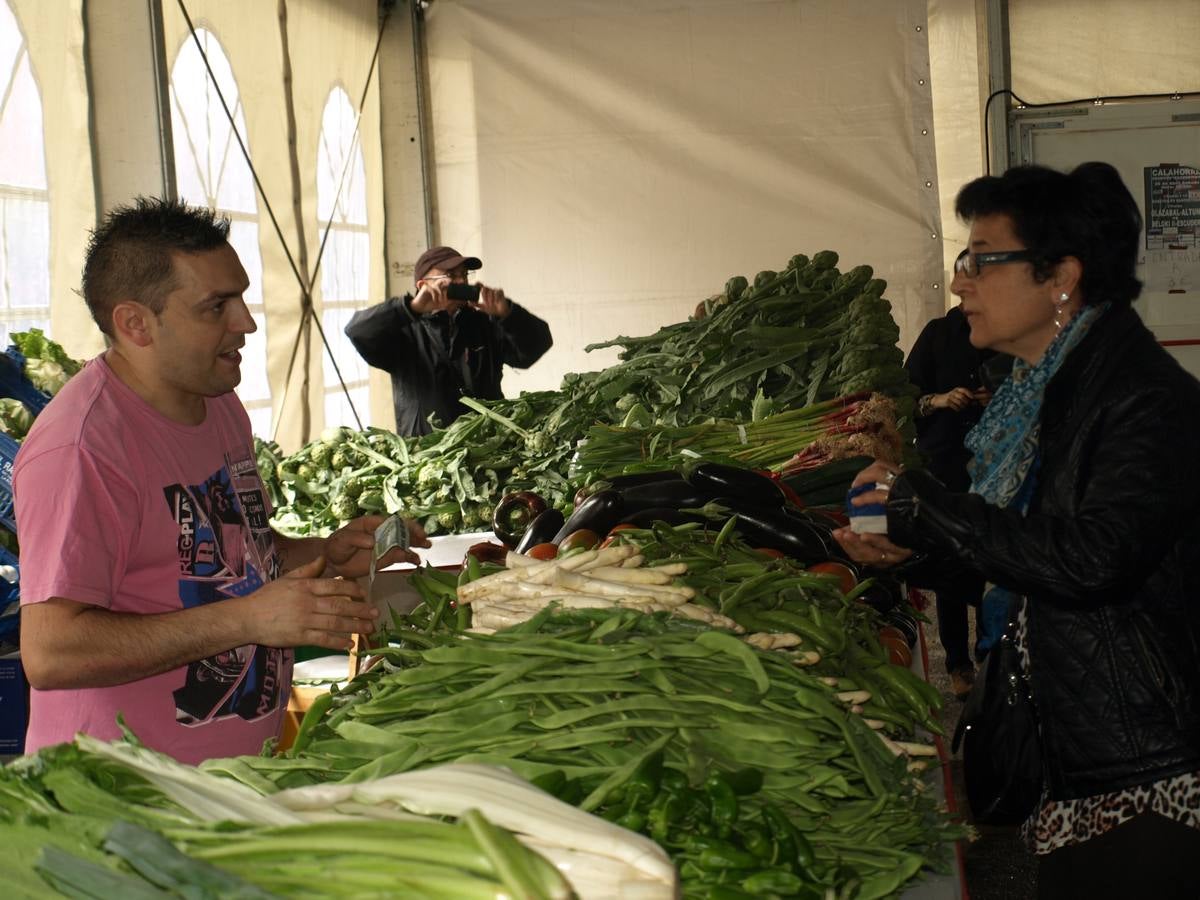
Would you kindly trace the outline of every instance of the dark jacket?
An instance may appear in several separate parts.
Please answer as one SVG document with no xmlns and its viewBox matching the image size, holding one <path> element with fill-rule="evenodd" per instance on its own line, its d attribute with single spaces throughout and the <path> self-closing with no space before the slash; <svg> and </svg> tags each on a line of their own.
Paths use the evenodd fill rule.
<svg viewBox="0 0 1200 900">
<path fill-rule="evenodd" d="M 513 302 L 510 313 L 503 321 L 469 309 L 461 309 L 453 318 L 444 312 L 423 316 L 411 312 L 411 294 L 356 312 L 344 331 L 367 364 L 391 373 L 397 434 L 418 435 L 432 431 L 427 418 L 433 413 L 443 428 L 468 410 L 458 399 L 463 395 L 481 399 L 500 399 L 503 365 L 525 368 L 536 362 L 553 344 L 548 324 Z"/>
<path fill-rule="evenodd" d="M 969 342 L 970 326 L 958 305 L 942 316 L 927 323 L 918 337 L 904 364 L 911 381 L 923 395 L 948 392 L 960 386 L 976 391 L 981 387 L 980 370 L 985 361 L 997 355 L 993 352 L 975 349 Z M 967 434 L 980 418 L 984 408 L 974 403 L 960 411 L 938 409 L 915 419 L 917 434 L 916 445 L 930 472 L 951 489 L 965 491 L 971 483 L 966 468 L 971 456 L 964 443 Z"/>
<path fill-rule="evenodd" d="M 1112 791 L 1200 769 L 1200 480 L 1200 385 L 1165 352 L 1131 309 L 1114 309 L 1099 319 L 1049 383 L 1043 404 L 1039 476 L 1028 516 L 990 505 L 977 496 L 951 493 L 926 473 L 914 472 L 896 479 L 888 505 L 889 536 L 899 544 L 964 562 L 995 583 L 1027 595 L 1031 689 L 1040 714 L 1049 790 L 1052 799 L 1068 799 Z"/>
</svg>

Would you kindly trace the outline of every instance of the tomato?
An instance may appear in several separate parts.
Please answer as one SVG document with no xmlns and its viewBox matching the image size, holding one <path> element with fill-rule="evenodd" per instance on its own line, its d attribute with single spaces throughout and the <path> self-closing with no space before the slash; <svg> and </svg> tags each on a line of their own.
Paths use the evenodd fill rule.
<svg viewBox="0 0 1200 900">
<path fill-rule="evenodd" d="M 903 631 L 897 627 L 892 625 L 884 625 L 880 627 L 878 634 L 880 638 L 888 636 L 904 641 L 906 645 L 908 644 L 907 637 Z"/>
<path fill-rule="evenodd" d="M 854 571 L 844 564 L 830 561 L 815 564 L 808 567 L 807 571 L 820 574 L 828 574 L 837 576 L 839 580 L 839 589 L 844 594 L 851 592 L 858 585 L 858 579 Z"/>
<path fill-rule="evenodd" d="M 594 548 L 600 540 L 596 532 L 589 529 L 578 529 L 559 541 L 559 553 L 580 549 L 587 550 Z"/>
<path fill-rule="evenodd" d="M 629 523 L 621 523 L 616 525 L 608 532 L 608 536 L 611 537 L 622 531 L 629 530 L 637 530 L 637 527 Z"/>
<path fill-rule="evenodd" d="M 898 666 L 907 667 L 911 666 L 913 657 L 906 640 L 889 635 L 880 635 L 880 642 L 887 651 L 890 662 Z"/>
<path fill-rule="evenodd" d="M 483 542 L 472 545 L 465 554 L 473 556 L 481 563 L 491 563 L 505 566 L 508 548 L 500 544 L 489 542 Z"/>
<path fill-rule="evenodd" d="M 557 558 L 559 547 L 552 543 L 546 542 L 534 546 L 527 551 L 526 555 L 539 560 L 549 560 Z"/>
<path fill-rule="evenodd" d="M 786 554 L 774 548 L 758 547 L 760 548 L 755 548 L 755 552 L 773 559 L 784 559 Z"/>
</svg>

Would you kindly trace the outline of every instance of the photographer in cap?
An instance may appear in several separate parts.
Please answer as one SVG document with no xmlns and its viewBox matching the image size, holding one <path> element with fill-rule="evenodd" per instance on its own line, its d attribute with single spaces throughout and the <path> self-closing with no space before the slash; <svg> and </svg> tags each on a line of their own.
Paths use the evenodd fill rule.
<svg viewBox="0 0 1200 900">
<path fill-rule="evenodd" d="M 397 434 L 414 435 L 429 433 L 435 425 L 443 428 L 467 411 L 458 399 L 464 395 L 482 399 L 500 399 L 503 365 L 526 368 L 536 362 L 553 344 L 548 324 L 507 298 L 502 289 L 469 282 L 469 273 L 482 267 L 479 257 L 465 257 L 452 248 L 439 245 L 424 252 L 414 266 L 415 293 L 391 299 L 355 314 L 344 331 L 367 364 L 388 372 L 392 379 Z"/>
</svg>

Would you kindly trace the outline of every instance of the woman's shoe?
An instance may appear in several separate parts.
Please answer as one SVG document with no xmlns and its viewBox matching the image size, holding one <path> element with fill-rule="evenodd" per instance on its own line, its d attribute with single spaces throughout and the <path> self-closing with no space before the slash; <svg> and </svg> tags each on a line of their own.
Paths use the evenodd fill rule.
<svg viewBox="0 0 1200 900">
<path fill-rule="evenodd" d="M 968 666 L 956 669 L 950 673 L 952 691 L 956 699 L 960 701 L 965 700 L 970 693 L 975 681 L 976 672 L 973 667 Z"/>
</svg>

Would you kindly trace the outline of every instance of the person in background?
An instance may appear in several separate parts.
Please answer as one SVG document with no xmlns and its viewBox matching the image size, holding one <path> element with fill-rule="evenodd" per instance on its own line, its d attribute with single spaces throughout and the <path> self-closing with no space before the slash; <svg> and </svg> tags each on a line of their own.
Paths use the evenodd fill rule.
<svg viewBox="0 0 1200 900">
<path fill-rule="evenodd" d="M 502 289 L 468 282 L 469 272 L 483 267 L 479 257 L 464 257 L 451 247 L 437 246 L 421 254 L 414 267 L 415 293 L 393 298 L 354 314 L 344 331 L 366 363 L 391 374 L 397 434 L 424 435 L 433 429 L 429 417 L 444 428 L 468 410 L 458 398 L 500 399 L 503 365 L 528 369 L 553 345 L 548 324 L 506 297 Z"/>
<path fill-rule="evenodd" d="M 916 412 L 917 448 L 926 463 L 926 470 L 952 491 L 966 492 L 971 484 L 967 466 L 971 456 L 964 443 L 968 432 L 978 422 L 992 394 L 979 376 L 986 362 L 1012 358 L 973 347 L 969 339 L 969 326 L 960 306 L 955 306 L 943 316 L 926 323 L 904 364 L 911 381 L 920 391 Z M 918 586 L 935 591 L 939 638 L 946 655 L 946 666 L 955 698 L 965 699 L 976 677 L 969 646 L 968 608 L 975 608 L 977 621 L 985 580 L 970 569 L 959 569 L 953 572 L 934 573 Z"/>
<path fill-rule="evenodd" d="M 1027 165 L 968 183 L 957 196 L 956 211 L 970 226 L 970 243 L 951 284 L 970 327 L 971 345 L 1013 354 L 1017 361 L 968 438 L 972 493 L 954 492 L 928 474 L 877 462 L 860 473 L 855 484 L 884 484 L 851 502 L 886 504 L 887 534 L 861 535 L 840 528 L 835 535 L 851 558 L 878 566 L 913 563 L 914 550 L 933 564 L 964 564 L 1014 596 L 1016 627 L 1013 635 L 1038 713 L 1045 779 L 1043 799 L 1022 830 L 1039 860 L 1039 897 L 1195 897 L 1194 861 L 1200 850 L 1200 481 L 1192 473 L 1200 454 L 1200 385 L 1158 343 L 1131 306 L 1142 286 L 1135 275 L 1143 223 L 1135 201 L 1112 166 L 1087 162 L 1067 174 Z"/>
<path fill-rule="evenodd" d="M 31 689 L 26 752 L 72 739 L 78 731 L 106 740 L 120 737 L 118 715 L 145 744 L 185 762 L 257 752 L 279 733 L 289 697 L 293 647 L 304 644 L 346 650 L 355 634 L 373 631 L 378 614 L 354 578 L 367 573 L 381 516 L 359 518 L 326 538 L 284 538 L 269 527 L 270 506 L 258 473 L 249 419 L 236 395 L 244 336 L 257 328 L 242 297 L 250 281 L 228 241 L 229 223 L 209 211 L 166 200 L 143 199 L 112 212 L 92 235 L 83 272 L 83 297 L 110 346 L 72 378 L 39 415 L 16 457 L 13 481 L 21 554 L 21 657 Z M 414 545 L 429 546 L 417 524 L 409 523 Z M 416 559 L 412 553 L 396 551 L 379 563 Z"/>
</svg>

